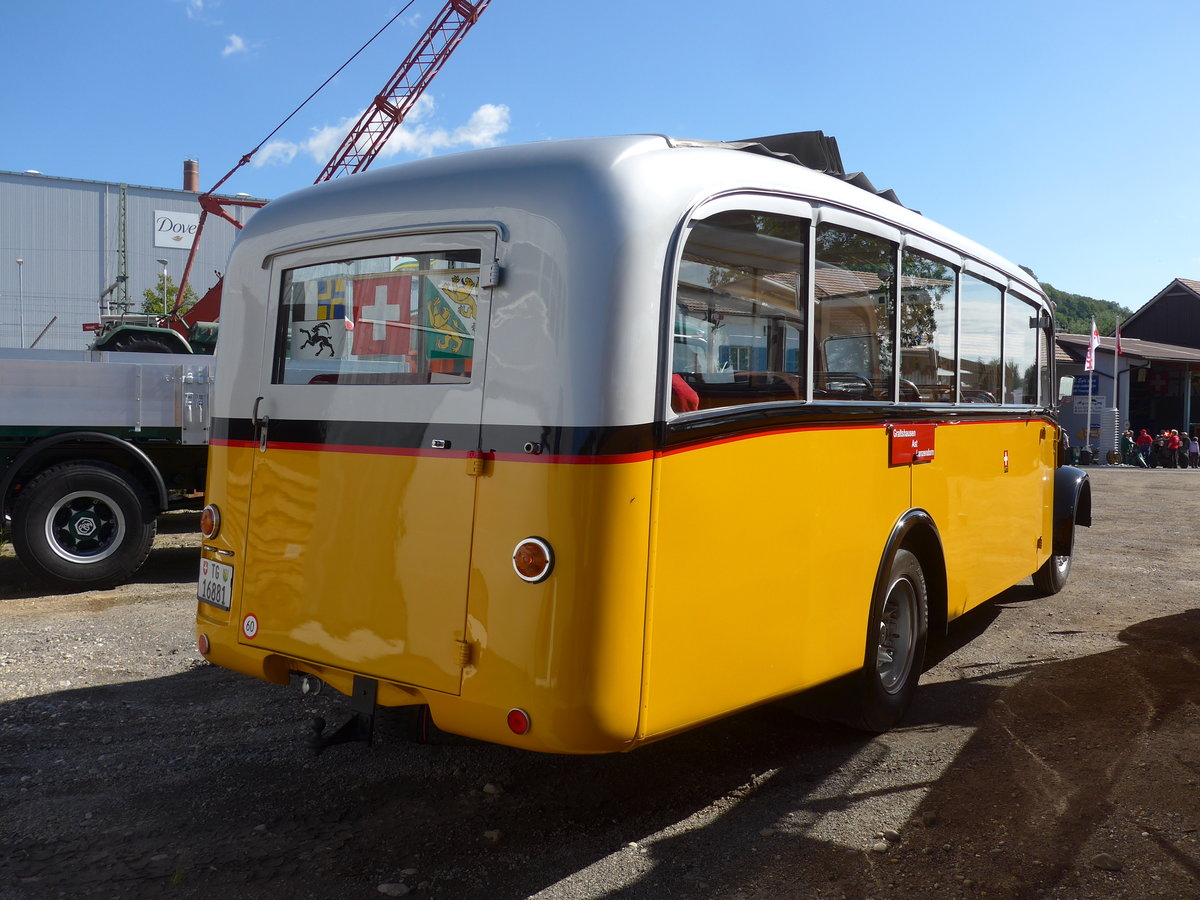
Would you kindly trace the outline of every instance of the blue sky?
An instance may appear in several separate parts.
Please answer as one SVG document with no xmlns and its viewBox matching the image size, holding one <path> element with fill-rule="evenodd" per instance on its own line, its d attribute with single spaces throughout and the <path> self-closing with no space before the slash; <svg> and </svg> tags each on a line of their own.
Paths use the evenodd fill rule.
<svg viewBox="0 0 1200 900">
<path fill-rule="evenodd" d="M 1023 265 L 1057 288 L 1139 307 L 1176 277 L 1200 278 L 1200 144 L 1195 47 L 1200 8 L 1193 0 L 988 2 L 756 0 L 752 2 L 493 0 L 378 165 L 477 146 L 603 134 L 650 132 L 718 140 L 817 128 L 837 137 L 847 169 L 865 171 L 877 186 L 894 188 L 906 204 Z M 42 0 L 4 3 L 5 88 L 0 94 L 0 169 L 179 188 L 184 158 L 200 160 L 201 188 L 208 189 L 405 4 L 394 0 Z M 222 188 L 271 198 L 312 183 L 346 127 L 385 84 L 443 1 L 416 0 L 405 14 L 277 135 L 277 141 Z"/>
</svg>

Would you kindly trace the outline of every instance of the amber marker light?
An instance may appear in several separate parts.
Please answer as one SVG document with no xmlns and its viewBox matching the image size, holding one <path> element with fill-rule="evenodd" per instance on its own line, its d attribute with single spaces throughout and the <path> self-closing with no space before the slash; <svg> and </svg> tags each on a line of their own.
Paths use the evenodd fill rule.
<svg viewBox="0 0 1200 900">
<path fill-rule="evenodd" d="M 221 519 L 218 507 L 214 503 L 204 507 L 201 513 L 200 522 L 200 529 L 201 533 L 205 539 L 212 539 L 217 535 L 220 529 Z"/>
<path fill-rule="evenodd" d="M 531 721 L 529 715 L 523 710 L 519 708 L 514 708 L 507 713 L 507 725 L 514 734 L 521 735 L 527 734 L 531 727 Z"/>
<path fill-rule="evenodd" d="M 530 583 L 538 583 L 547 578 L 552 571 L 554 562 L 553 551 L 547 542 L 538 537 L 530 537 L 521 541 L 516 547 L 513 554 L 513 566 L 519 577 Z"/>
</svg>

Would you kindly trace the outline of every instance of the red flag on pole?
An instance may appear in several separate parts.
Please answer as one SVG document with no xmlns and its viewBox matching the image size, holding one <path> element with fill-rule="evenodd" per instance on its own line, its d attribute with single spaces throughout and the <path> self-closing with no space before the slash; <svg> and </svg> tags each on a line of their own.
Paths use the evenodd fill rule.
<svg viewBox="0 0 1200 900">
<path fill-rule="evenodd" d="M 1118 321 L 1116 328 L 1116 355 L 1122 355 L 1121 336 L 1121 325 Z"/>
</svg>

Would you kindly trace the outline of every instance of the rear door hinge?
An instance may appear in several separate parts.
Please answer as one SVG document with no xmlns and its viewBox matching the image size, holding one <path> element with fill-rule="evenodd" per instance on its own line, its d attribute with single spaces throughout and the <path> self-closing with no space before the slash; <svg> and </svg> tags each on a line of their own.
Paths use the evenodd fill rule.
<svg viewBox="0 0 1200 900">
<path fill-rule="evenodd" d="M 494 454 L 482 451 L 470 451 L 467 455 L 466 464 L 467 462 L 466 471 L 468 476 L 477 477 L 486 474 L 486 465 L 493 458 Z"/>
<path fill-rule="evenodd" d="M 458 667 L 467 667 L 471 662 L 471 646 L 469 642 L 465 640 L 456 640 L 456 659 Z"/>
<path fill-rule="evenodd" d="M 501 284 L 503 276 L 503 269 L 497 261 L 492 263 L 483 265 L 480 270 L 480 286 L 484 288 L 496 287 Z"/>
</svg>

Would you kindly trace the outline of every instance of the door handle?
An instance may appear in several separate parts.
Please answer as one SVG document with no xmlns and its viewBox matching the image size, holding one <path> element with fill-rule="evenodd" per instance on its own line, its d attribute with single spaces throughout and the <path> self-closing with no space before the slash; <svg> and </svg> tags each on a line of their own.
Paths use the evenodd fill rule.
<svg viewBox="0 0 1200 900">
<path fill-rule="evenodd" d="M 252 412 L 252 421 L 257 433 L 260 452 L 265 452 L 267 448 L 268 433 L 270 418 L 266 414 L 260 417 L 259 413 L 260 405 L 264 398 L 260 396 L 255 401 Z"/>
</svg>

